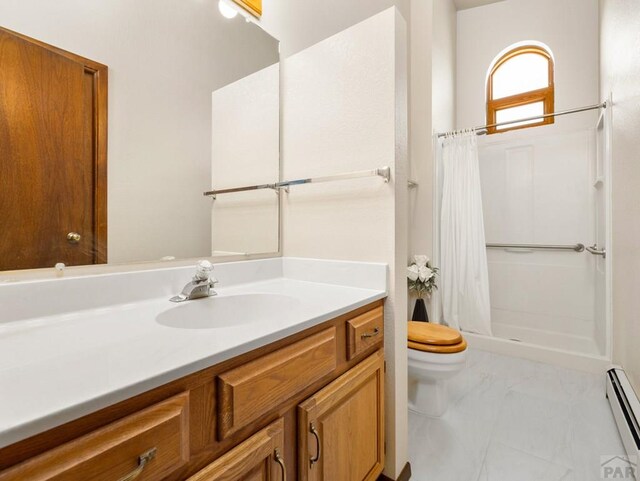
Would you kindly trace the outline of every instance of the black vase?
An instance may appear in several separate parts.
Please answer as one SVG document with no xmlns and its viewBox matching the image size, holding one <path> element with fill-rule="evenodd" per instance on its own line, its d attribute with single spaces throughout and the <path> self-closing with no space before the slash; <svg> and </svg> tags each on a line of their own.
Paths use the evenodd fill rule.
<svg viewBox="0 0 640 481">
<path fill-rule="evenodd" d="M 418 298 L 415 303 L 412 317 L 412 321 L 429 322 L 428 316 L 424 300 L 422 298 Z"/>
</svg>

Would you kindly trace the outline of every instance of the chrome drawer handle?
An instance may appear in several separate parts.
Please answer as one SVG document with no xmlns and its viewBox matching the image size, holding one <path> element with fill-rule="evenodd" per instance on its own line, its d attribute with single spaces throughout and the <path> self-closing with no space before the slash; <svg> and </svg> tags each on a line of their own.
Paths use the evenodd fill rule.
<svg viewBox="0 0 640 481">
<path fill-rule="evenodd" d="M 361 339 L 371 338 L 376 336 L 380 333 L 379 328 L 374 328 L 373 332 L 371 333 L 364 333 L 361 335 Z"/>
<path fill-rule="evenodd" d="M 145 452 L 138 457 L 138 467 L 133 471 L 127 475 L 119 479 L 118 481 L 131 481 L 137 478 L 143 471 L 149 462 L 154 459 L 157 453 L 157 449 L 155 447 Z"/>
<path fill-rule="evenodd" d="M 317 448 L 315 457 L 310 457 L 310 465 L 311 467 L 320 460 L 321 454 L 321 444 L 318 431 L 317 430 L 313 422 L 310 425 L 310 430 L 311 434 L 315 437 Z"/>
<path fill-rule="evenodd" d="M 278 449 L 275 449 L 275 453 L 274 456 L 275 460 L 279 465 L 282 471 L 282 481 L 287 481 L 286 470 L 286 468 L 284 460 Z"/>
</svg>

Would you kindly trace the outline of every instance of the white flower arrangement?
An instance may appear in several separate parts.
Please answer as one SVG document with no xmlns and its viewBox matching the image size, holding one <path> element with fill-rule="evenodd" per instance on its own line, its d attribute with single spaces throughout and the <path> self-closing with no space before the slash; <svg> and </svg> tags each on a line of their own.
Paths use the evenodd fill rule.
<svg viewBox="0 0 640 481">
<path fill-rule="evenodd" d="M 425 255 L 414 255 L 414 262 L 409 265 L 407 269 L 408 286 L 410 291 L 416 294 L 417 298 L 429 297 L 434 289 L 437 289 L 436 277 L 439 269 L 432 266 L 429 258 Z"/>
</svg>

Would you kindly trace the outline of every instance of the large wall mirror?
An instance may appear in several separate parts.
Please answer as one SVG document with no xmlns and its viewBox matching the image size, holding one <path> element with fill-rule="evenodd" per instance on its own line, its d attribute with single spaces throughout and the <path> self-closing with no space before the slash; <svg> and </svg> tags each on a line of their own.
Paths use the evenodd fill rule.
<svg viewBox="0 0 640 481">
<path fill-rule="evenodd" d="M 114 264 L 200 257 L 278 253 L 279 247 L 279 200 L 272 189 L 212 196 L 203 195 L 206 191 L 279 181 L 279 42 L 241 14 L 229 19 L 220 13 L 217 0 L 93 0 L 85 3 L 72 0 L 10 0 L 0 3 L 0 243 L 0 271 L 52 267 L 59 262 L 68 265 Z"/>
</svg>

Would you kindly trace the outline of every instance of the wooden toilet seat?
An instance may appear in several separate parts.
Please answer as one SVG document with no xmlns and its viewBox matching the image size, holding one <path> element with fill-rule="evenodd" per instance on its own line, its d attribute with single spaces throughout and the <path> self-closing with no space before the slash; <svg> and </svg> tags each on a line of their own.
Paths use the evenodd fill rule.
<svg viewBox="0 0 640 481">
<path fill-rule="evenodd" d="M 443 325 L 422 322 L 408 321 L 408 347 L 419 351 L 435 353 L 456 353 L 464 351 L 467 347 L 467 344 L 459 331 Z"/>
</svg>

